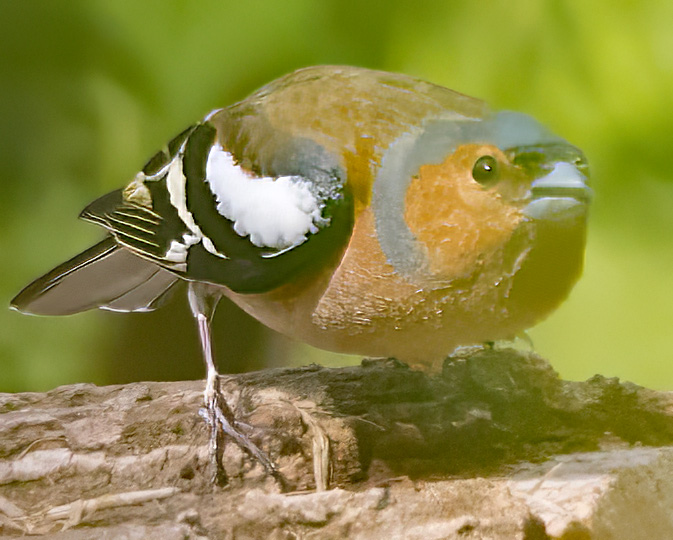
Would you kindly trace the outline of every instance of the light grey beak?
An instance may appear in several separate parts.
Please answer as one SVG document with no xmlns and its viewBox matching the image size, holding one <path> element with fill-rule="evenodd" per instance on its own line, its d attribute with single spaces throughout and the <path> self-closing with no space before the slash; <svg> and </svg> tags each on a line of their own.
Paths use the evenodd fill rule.
<svg viewBox="0 0 673 540">
<path fill-rule="evenodd" d="M 524 208 L 523 213 L 532 219 L 545 220 L 563 220 L 578 217 L 587 213 L 588 205 L 592 196 L 592 190 L 587 184 L 587 180 L 584 174 L 573 164 L 566 162 L 557 162 L 549 173 L 535 180 L 531 185 L 531 202 Z"/>
</svg>

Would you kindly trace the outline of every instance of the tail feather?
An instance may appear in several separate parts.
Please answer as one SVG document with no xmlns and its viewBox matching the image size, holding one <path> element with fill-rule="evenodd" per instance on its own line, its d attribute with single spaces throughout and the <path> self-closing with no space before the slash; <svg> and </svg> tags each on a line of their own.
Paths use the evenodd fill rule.
<svg viewBox="0 0 673 540">
<path fill-rule="evenodd" d="M 157 307 L 159 302 L 179 279 L 173 274 L 119 246 L 111 236 L 55 268 L 29 285 L 12 300 L 11 307 L 19 311 L 39 315 L 67 315 L 95 308 L 101 308 L 116 311 L 149 311 Z"/>
</svg>

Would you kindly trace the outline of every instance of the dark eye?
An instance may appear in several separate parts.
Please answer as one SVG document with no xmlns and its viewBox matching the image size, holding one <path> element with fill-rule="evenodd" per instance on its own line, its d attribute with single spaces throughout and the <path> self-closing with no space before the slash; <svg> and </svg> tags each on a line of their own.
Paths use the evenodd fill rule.
<svg viewBox="0 0 673 540">
<path fill-rule="evenodd" d="M 497 179 L 498 175 L 498 162 L 492 155 L 484 155 L 477 160 L 473 166 L 472 175 L 475 181 L 476 181 L 483 185 L 491 183 Z"/>
</svg>

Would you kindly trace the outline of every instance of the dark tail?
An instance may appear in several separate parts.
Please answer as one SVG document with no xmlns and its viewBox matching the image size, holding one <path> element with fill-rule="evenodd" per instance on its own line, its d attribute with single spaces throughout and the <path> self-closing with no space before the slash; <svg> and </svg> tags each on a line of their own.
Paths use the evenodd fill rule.
<svg viewBox="0 0 673 540">
<path fill-rule="evenodd" d="M 11 307 L 21 312 L 39 315 L 67 315 L 95 308 L 126 312 L 137 311 L 150 311 L 156 308 L 179 278 L 173 274 L 119 246 L 111 236 L 55 268 L 26 287 L 11 301 Z"/>
</svg>

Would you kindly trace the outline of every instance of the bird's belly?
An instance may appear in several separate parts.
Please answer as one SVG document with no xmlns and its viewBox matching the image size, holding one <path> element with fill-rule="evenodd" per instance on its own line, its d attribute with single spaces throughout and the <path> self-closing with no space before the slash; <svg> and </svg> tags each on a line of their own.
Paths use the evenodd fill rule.
<svg viewBox="0 0 673 540">
<path fill-rule="evenodd" d="M 386 261 L 375 239 L 370 219 L 365 215 L 356 225 L 356 233 L 338 266 L 303 284 L 292 284 L 262 295 L 229 294 L 233 301 L 265 325 L 281 333 L 320 348 L 337 352 L 382 357 L 394 357 L 414 365 L 437 366 L 445 356 L 458 346 L 511 338 L 543 319 L 562 302 L 581 273 L 584 248 L 584 219 L 563 223 L 537 224 L 520 232 L 520 238 L 499 256 L 476 268 L 473 273 L 447 283 L 416 285 L 399 275 Z"/>
</svg>

